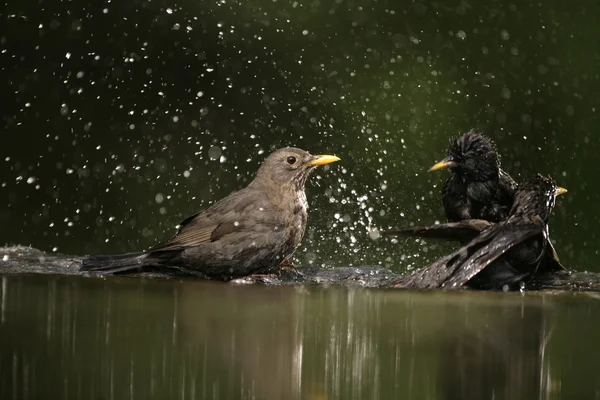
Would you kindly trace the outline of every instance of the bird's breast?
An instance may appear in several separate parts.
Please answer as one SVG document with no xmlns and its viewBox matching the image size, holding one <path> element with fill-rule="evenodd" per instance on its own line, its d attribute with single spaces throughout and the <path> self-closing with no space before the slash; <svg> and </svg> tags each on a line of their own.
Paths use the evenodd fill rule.
<svg viewBox="0 0 600 400">
<path fill-rule="evenodd" d="M 300 236 L 303 235 L 307 220 L 307 207 L 306 198 L 300 199 L 297 203 L 294 208 L 293 215 L 294 225 L 300 232 Z"/>
<path fill-rule="evenodd" d="M 305 215 L 307 212 L 308 208 L 308 204 L 305 192 L 304 191 L 300 191 L 298 197 L 298 204 L 301 208 Z"/>
<path fill-rule="evenodd" d="M 300 243 L 304 234 L 307 220 L 307 207 L 308 209 L 307 199 L 304 191 L 292 191 L 287 196 L 272 202 L 273 209 L 278 211 L 269 214 L 269 225 L 272 232 L 283 244 L 283 248 L 288 250 L 295 249 Z"/>
<path fill-rule="evenodd" d="M 292 209 L 290 225 L 288 227 L 288 240 L 291 246 L 295 248 L 299 246 L 304 234 L 307 221 L 307 201 L 304 192 L 300 192 L 293 205 Z"/>
</svg>

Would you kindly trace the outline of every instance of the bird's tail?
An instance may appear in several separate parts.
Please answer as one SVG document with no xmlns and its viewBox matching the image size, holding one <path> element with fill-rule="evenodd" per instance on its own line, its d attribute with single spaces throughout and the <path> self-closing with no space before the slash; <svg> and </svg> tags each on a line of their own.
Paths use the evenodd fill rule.
<svg viewBox="0 0 600 400">
<path fill-rule="evenodd" d="M 104 274 L 113 274 L 140 269 L 144 264 L 147 254 L 142 252 L 130 253 L 114 255 L 94 255 L 85 257 L 82 261 L 81 271 L 85 271 L 96 272 Z"/>
</svg>

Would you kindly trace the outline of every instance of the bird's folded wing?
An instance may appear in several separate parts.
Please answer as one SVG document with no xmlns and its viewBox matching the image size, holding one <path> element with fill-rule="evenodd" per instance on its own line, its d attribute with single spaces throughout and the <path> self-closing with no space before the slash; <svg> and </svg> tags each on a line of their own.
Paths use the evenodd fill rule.
<svg viewBox="0 0 600 400">
<path fill-rule="evenodd" d="M 500 168 L 499 173 L 499 184 L 502 191 L 503 191 L 512 197 L 514 196 L 514 192 L 518 189 L 518 185 L 516 181 L 506 172 Z"/>
<path fill-rule="evenodd" d="M 151 252 L 162 251 L 177 250 L 198 245 L 204 242 L 210 241 L 215 231 L 220 225 L 216 224 L 214 220 L 203 217 L 201 212 L 189 217 L 182 222 L 177 233 L 165 242 L 157 245 L 148 250 Z"/>
<path fill-rule="evenodd" d="M 473 219 L 434 225 L 409 229 L 401 229 L 384 231 L 382 234 L 387 235 L 428 238 L 446 240 L 452 240 L 461 241 L 470 240 L 476 237 L 485 229 L 495 224 L 485 220 Z"/>
<path fill-rule="evenodd" d="M 260 208 L 265 209 L 270 206 L 265 197 L 262 193 L 253 192 L 249 194 L 247 190 L 243 189 L 228 196 L 207 209 L 190 216 L 181 222 L 178 232 L 168 240 L 149 249 L 150 252 L 178 250 L 196 246 L 209 241 L 215 241 L 228 234 L 246 229 L 245 217 L 249 211 Z"/>
</svg>

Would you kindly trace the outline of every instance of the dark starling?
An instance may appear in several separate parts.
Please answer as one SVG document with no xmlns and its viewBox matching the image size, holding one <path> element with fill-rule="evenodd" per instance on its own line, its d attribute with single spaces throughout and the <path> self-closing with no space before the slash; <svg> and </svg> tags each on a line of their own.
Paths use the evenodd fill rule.
<svg viewBox="0 0 600 400">
<path fill-rule="evenodd" d="M 464 285 L 480 289 L 501 289 L 506 285 L 511 288 L 518 282 L 536 272 L 546 256 L 549 243 L 548 220 L 557 196 L 567 191 L 557 186 L 553 180 L 538 174 L 533 178 L 523 183 L 516 192 L 515 200 L 508 217 L 504 221 L 497 223 L 481 220 L 470 220 L 393 232 L 400 235 L 444 238 L 465 241 L 471 239 L 468 243 L 451 254 L 436 261 L 429 266 L 401 279 L 395 286 L 406 288 L 458 288 Z"/>
<path fill-rule="evenodd" d="M 185 219 L 176 234 L 165 242 L 154 247 L 145 252 L 102 256 L 89 256 L 82 261 L 82 270 L 109 273 L 131 272 L 136 270 L 169 269 L 187 272 L 206 278 L 225 280 L 254 274 L 270 272 L 289 259 L 300 244 L 305 230 L 307 215 L 307 202 L 305 194 L 305 182 L 314 167 L 338 161 L 338 157 L 330 155 L 313 156 L 307 152 L 296 148 L 282 148 L 268 156 L 259 169 L 253 181 L 245 188 L 231 194 L 204 210 Z"/>
<path fill-rule="evenodd" d="M 451 222 L 456 222 L 471 219 L 480 219 L 492 222 L 500 222 L 506 218 L 513 204 L 515 193 L 518 186 L 511 176 L 500 168 L 500 157 L 497 152 L 495 143 L 489 138 L 472 130 L 451 141 L 446 158 L 432 166 L 429 171 L 434 171 L 445 168 L 450 168 L 451 174 L 442 187 L 442 199 L 447 220 Z M 541 270 L 550 272 L 567 270 L 560 262 L 558 256 L 552 244 L 548 242 L 547 253 L 541 266 Z M 432 236 L 442 231 L 430 232 Z"/>
<path fill-rule="evenodd" d="M 493 140 L 472 130 L 454 139 L 453 139 L 448 150 L 448 156 L 433 166 L 429 171 L 434 171 L 448 167 L 451 171 L 451 175 L 444 184 L 442 190 L 442 200 L 448 221 L 453 222 L 469 219 L 482 219 L 492 222 L 498 222 L 506 218 L 512 205 L 517 184 L 509 175 L 500 168 L 500 158 Z"/>
</svg>

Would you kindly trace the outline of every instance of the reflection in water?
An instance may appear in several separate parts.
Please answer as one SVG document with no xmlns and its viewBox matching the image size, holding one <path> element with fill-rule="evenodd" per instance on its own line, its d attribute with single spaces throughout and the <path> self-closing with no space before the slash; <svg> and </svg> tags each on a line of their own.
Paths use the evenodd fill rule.
<svg viewBox="0 0 600 400">
<path fill-rule="evenodd" d="M 354 398 L 479 399 L 524 399 L 568 397 L 568 390 L 588 398 L 599 388 L 595 380 L 580 381 L 593 361 L 585 362 L 586 350 L 597 341 L 598 324 L 588 322 L 589 314 L 598 311 L 597 300 L 586 297 L 480 293 L 410 292 L 339 288 L 242 286 L 208 282 L 156 281 L 112 278 L 107 280 L 66 277 L 1 277 L 0 344 L 0 399 L 11 399 L 57 398 L 130 399 L 160 398 L 165 399 L 350 399 Z M 585 323 L 588 329 L 577 333 L 567 329 Z M 566 359 L 570 372 L 560 369 Z M 572 362 L 579 354 L 584 361 Z"/>
<path fill-rule="evenodd" d="M 446 355 L 440 359 L 441 363 L 440 378 L 445 398 L 452 399 L 530 398 L 548 398 L 550 377 L 546 355 L 546 346 L 551 336 L 551 328 L 545 314 L 548 310 L 543 308 L 539 298 L 529 299 L 527 307 L 513 303 L 496 305 L 492 312 L 484 313 L 475 311 L 472 315 L 468 310 L 459 320 L 448 324 L 456 327 L 442 348 Z M 456 312 L 451 318 L 457 318 Z"/>
</svg>

